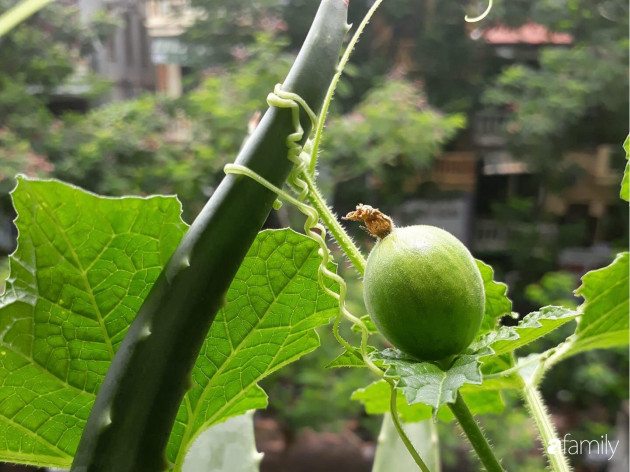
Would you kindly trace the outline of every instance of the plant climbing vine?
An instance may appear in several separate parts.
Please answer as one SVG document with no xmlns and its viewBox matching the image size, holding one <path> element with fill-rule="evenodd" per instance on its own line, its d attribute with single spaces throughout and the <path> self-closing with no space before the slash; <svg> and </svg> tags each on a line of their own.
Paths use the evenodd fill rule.
<svg viewBox="0 0 630 472">
<path fill-rule="evenodd" d="M 18 248 L 11 258 L 7 289 L 0 301 L 0 433 L 6 440 L 0 447 L 0 460 L 90 472 L 181 470 L 192 443 L 207 429 L 234 416 L 267 405 L 258 381 L 319 346 L 316 328 L 332 321 L 332 332 L 344 351 L 328 367 L 365 368 L 377 379 L 353 395 L 371 414 L 387 413 L 413 461 L 424 472 L 435 471 L 406 433 L 403 422 L 456 418 L 487 471 L 499 472 L 504 469 L 474 417 L 490 404 L 502 406 L 501 392 L 508 389 L 520 392 L 536 424 L 545 447 L 557 436 L 538 389 L 545 373 L 557 363 L 582 351 L 628 345 L 628 252 L 620 253 L 610 265 L 585 275 L 579 292 L 586 301 L 577 309 L 549 305 L 522 317 L 515 326 L 501 326 L 500 319 L 513 313 L 506 286 L 495 281 L 492 267 L 467 257 L 483 288 L 483 315 L 472 343 L 446 360 L 424 360 L 394 348 L 376 350 L 369 337 L 379 335 L 370 320 L 352 314 L 346 304 L 347 286 L 337 269 L 326 239 L 329 233 L 360 275 L 365 275 L 366 260 L 325 201 L 317 186 L 317 167 L 326 117 L 340 78 L 361 34 L 383 0 L 375 0 L 338 59 L 348 27 L 346 22 L 347 0 L 323 0 L 307 39 L 287 78 L 267 98 L 269 109 L 233 164 L 226 165 L 224 180 L 190 228 L 180 219 L 181 207 L 174 197 L 112 199 L 93 195 L 61 182 L 20 179 L 12 197 L 18 216 Z M 305 216 L 303 236 L 288 229 L 258 232 L 272 208 L 277 208 L 284 202 L 296 206 Z M 573 321 L 574 332 L 554 348 L 522 359 L 516 350 Z M 348 322 L 360 333 L 357 347 L 340 333 L 343 322 Z M 548 461 L 555 472 L 570 470 L 563 455 L 552 455 Z M 493 1 L 481 15 L 465 21 L 479 21 L 489 14 Z M 628 200 L 627 167 L 621 197 Z"/>
</svg>

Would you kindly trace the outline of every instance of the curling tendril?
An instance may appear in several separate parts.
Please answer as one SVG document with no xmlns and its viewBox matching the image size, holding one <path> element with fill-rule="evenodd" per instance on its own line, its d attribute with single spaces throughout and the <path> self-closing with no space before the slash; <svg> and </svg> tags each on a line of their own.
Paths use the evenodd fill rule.
<svg viewBox="0 0 630 472">
<path fill-rule="evenodd" d="M 279 83 L 268 96 L 267 101 L 270 106 L 291 109 L 292 120 L 295 131 L 287 136 L 288 159 L 295 164 L 287 180 L 295 192 L 295 196 L 273 184 L 249 168 L 238 164 L 227 164 L 224 168 L 225 174 L 235 174 L 247 176 L 276 194 L 279 198 L 296 206 L 307 217 L 304 226 L 305 235 L 319 245 L 318 253 L 322 259 L 318 271 L 318 283 L 325 292 L 339 302 L 339 312 L 333 324 L 333 333 L 338 342 L 349 352 L 356 352 L 356 348 L 350 345 L 339 333 L 339 327 L 343 317 L 360 328 L 361 335 L 360 352 L 364 364 L 375 374 L 387 381 L 391 388 L 390 407 L 394 424 L 403 442 L 423 472 L 429 471 L 403 430 L 398 416 L 396 402 L 397 395 L 394 380 L 386 377 L 383 371 L 369 357 L 367 346 L 369 333 L 365 324 L 361 319 L 350 313 L 345 304 L 347 287 L 343 278 L 328 269 L 328 264 L 334 260 L 326 244 L 326 228 L 320 222 L 320 216 L 316 209 L 304 202 L 309 194 L 309 186 L 305 178 L 314 166 L 317 150 L 317 138 L 314 147 L 309 139 L 303 148 L 300 143 L 304 135 L 304 130 L 300 122 L 300 106 L 306 112 L 315 129 L 318 124 L 318 117 L 301 97 L 294 93 L 283 91 Z M 335 292 L 327 285 L 326 281 L 338 284 L 340 293 Z M 274 204 L 274 208 L 278 208 L 279 204 Z"/>
</svg>

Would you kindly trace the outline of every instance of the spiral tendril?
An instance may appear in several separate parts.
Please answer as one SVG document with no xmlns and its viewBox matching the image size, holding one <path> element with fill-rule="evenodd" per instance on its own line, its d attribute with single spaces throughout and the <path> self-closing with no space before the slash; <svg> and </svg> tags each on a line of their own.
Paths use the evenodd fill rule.
<svg viewBox="0 0 630 472">
<path fill-rule="evenodd" d="M 267 101 L 270 106 L 290 109 L 292 116 L 292 121 L 295 131 L 287 136 L 286 144 L 288 149 L 287 157 L 294 165 L 287 181 L 297 194 L 295 197 L 284 190 L 277 187 L 249 168 L 238 164 L 229 164 L 224 167 L 224 171 L 228 174 L 238 174 L 247 176 L 273 192 L 280 198 L 296 206 L 306 217 L 304 228 L 305 235 L 319 245 L 318 252 L 321 260 L 318 270 L 318 283 L 325 292 L 337 300 L 339 305 L 339 312 L 333 324 L 333 333 L 338 342 L 350 352 L 356 352 L 356 348 L 350 345 L 339 333 L 339 327 L 343 317 L 359 327 L 361 333 L 361 340 L 360 351 L 362 359 L 368 368 L 382 378 L 384 372 L 369 359 L 367 348 L 367 344 L 369 333 L 364 322 L 349 312 L 345 303 L 347 287 L 343 278 L 330 270 L 327 265 L 334 260 L 326 243 L 326 227 L 319 222 L 320 218 L 317 210 L 304 202 L 308 195 L 309 187 L 303 177 L 307 172 L 313 155 L 308 152 L 309 142 L 304 147 L 299 144 L 304 136 L 304 130 L 300 121 L 300 107 L 304 110 L 315 127 L 318 120 L 317 116 L 303 99 L 298 95 L 294 93 L 283 91 L 279 83 L 268 96 Z M 331 283 L 339 285 L 339 294 L 330 288 Z"/>
<path fill-rule="evenodd" d="M 420 468 L 424 472 L 429 471 L 404 431 L 398 417 L 396 402 L 397 395 L 394 380 L 386 377 L 384 371 L 371 360 L 367 349 L 369 333 L 366 325 L 361 319 L 350 313 L 345 304 L 347 287 L 343 278 L 330 270 L 328 266 L 334 259 L 326 244 L 326 228 L 320 222 L 320 216 L 317 210 L 303 201 L 309 196 L 309 186 L 305 178 L 311 175 L 310 170 L 314 168 L 319 141 L 316 137 L 314 145 L 309 139 L 303 147 L 300 143 L 305 135 L 300 120 L 300 106 L 305 110 L 315 130 L 318 124 L 318 117 L 299 95 L 281 90 L 281 84 L 276 84 L 273 93 L 268 94 L 267 101 L 270 106 L 291 109 L 292 120 L 295 131 L 287 136 L 288 159 L 295 165 L 286 180 L 295 192 L 295 196 L 276 186 L 248 167 L 237 164 L 227 164 L 224 168 L 225 174 L 234 174 L 247 176 L 276 194 L 278 198 L 295 205 L 306 217 L 304 228 L 305 235 L 319 246 L 318 253 L 321 259 L 318 271 L 318 282 L 323 291 L 338 301 L 339 311 L 333 325 L 333 335 L 348 352 L 355 353 L 356 349 L 341 336 L 338 330 L 343 317 L 358 327 L 361 333 L 360 352 L 361 358 L 368 369 L 388 383 L 390 387 L 390 408 L 394 424 L 401 439 Z M 336 283 L 339 287 L 339 294 L 328 286 Z M 278 208 L 281 202 L 277 199 L 274 208 Z"/>
<path fill-rule="evenodd" d="M 465 21 L 471 23 L 478 22 L 486 18 L 492 9 L 493 5 L 493 0 L 488 0 L 488 4 L 487 7 L 484 12 L 479 15 L 475 17 L 470 17 L 467 15 L 464 17 Z"/>
</svg>

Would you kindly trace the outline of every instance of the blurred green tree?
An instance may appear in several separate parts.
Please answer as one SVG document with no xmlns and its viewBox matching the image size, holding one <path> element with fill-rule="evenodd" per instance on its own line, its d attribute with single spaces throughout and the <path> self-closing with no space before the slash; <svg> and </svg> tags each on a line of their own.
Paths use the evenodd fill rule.
<svg viewBox="0 0 630 472">
<path fill-rule="evenodd" d="M 48 107 L 60 88 L 74 73 L 81 56 L 91 52 L 95 40 L 108 34 L 114 18 L 104 14 L 95 15 L 92 24 L 81 24 L 78 20 L 78 8 L 59 4 L 51 4 L 0 39 L 0 46 L 2 50 L 0 57 L 0 127 L 5 127 L 30 141 L 36 147 L 52 122 L 54 117 Z M 7 0 L 0 0 L 0 12 L 7 10 L 14 2 Z M 87 75 L 86 80 L 93 79 Z"/>
<path fill-rule="evenodd" d="M 324 172 L 329 173 L 332 184 L 336 186 L 365 174 L 378 181 L 382 192 L 392 199 L 401 194 L 401 190 L 396 179 L 392 179 L 386 167 L 395 167 L 397 174 L 404 175 L 430 167 L 434 159 L 454 135 L 466 125 L 466 116 L 460 113 L 446 114 L 428 105 L 426 98 L 418 84 L 402 79 L 391 78 L 371 89 L 357 106 L 347 114 L 331 119 L 325 137 L 325 150 L 322 154 L 321 161 Z"/>
<path fill-rule="evenodd" d="M 542 206 L 546 193 L 562 186 L 564 169 L 557 164 L 568 150 L 589 148 L 601 143 L 621 143 L 628 130 L 628 7 L 627 2 L 619 1 L 566 0 L 560 1 L 544 0 L 528 4 L 520 14 L 546 26 L 553 31 L 569 33 L 574 42 L 571 48 L 547 48 L 542 50 L 538 67 L 515 65 L 505 68 L 484 94 L 484 103 L 510 110 L 510 118 L 505 128 L 511 153 L 529 164 L 531 170 L 539 174 L 543 188 L 538 206 Z"/>
<path fill-rule="evenodd" d="M 267 107 L 264 97 L 288 70 L 292 56 L 280 52 L 283 42 L 263 33 L 256 36 L 255 42 L 245 48 L 240 63 L 211 68 L 198 88 L 175 100 L 166 96 L 149 94 L 132 100 L 104 105 L 85 114 L 68 114 L 56 121 L 54 132 L 49 133 L 43 144 L 44 151 L 55 168 L 55 176 L 99 193 L 108 195 L 174 193 L 183 201 L 186 215 L 192 217 L 199 211 L 220 180 L 223 166 L 234 158 L 247 135 L 248 121 L 252 127 L 256 124 L 256 110 L 262 111 Z"/>
</svg>

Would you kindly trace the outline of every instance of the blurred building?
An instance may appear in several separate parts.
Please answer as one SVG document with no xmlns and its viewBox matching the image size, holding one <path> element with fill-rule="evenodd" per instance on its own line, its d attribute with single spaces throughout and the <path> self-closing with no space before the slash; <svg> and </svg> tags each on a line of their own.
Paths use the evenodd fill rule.
<svg viewBox="0 0 630 472">
<path fill-rule="evenodd" d="M 95 16 L 107 11 L 117 23 L 112 33 L 102 42 L 98 38 L 92 45 L 94 50 L 89 54 L 77 54 L 73 72 L 69 78 L 55 89 L 55 93 L 50 98 L 48 106 L 53 113 L 58 114 L 69 111 L 85 113 L 93 106 L 109 102 L 121 101 L 135 97 L 144 92 L 155 90 L 155 74 L 150 55 L 150 43 L 144 23 L 144 11 L 141 3 L 134 0 L 75 0 L 80 21 L 89 26 Z M 102 79 L 109 84 L 108 92 L 96 101 L 92 99 L 95 85 L 94 77 Z"/>
<path fill-rule="evenodd" d="M 155 66 L 157 91 L 176 97 L 181 96 L 183 89 L 182 80 L 188 60 L 188 54 L 187 47 L 180 41 L 180 37 L 186 29 L 192 24 L 199 13 L 191 7 L 190 0 L 148 0 L 144 3 L 145 9 L 145 23 L 151 43 L 151 58 Z"/>
<path fill-rule="evenodd" d="M 406 200 L 396 211 L 395 218 L 403 224 L 431 224 L 447 229 L 467 244 L 475 253 L 492 258 L 501 256 L 510 250 L 509 241 L 519 241 L 520 235 L 533 230 L 544 240 L 552 241 L 557 238 L 562 225 L 585 221 L 585 238 L 574 247 L 565 248 L 559 253 L 558 267 L 581 275 L 588 270 L 608 264 L 613 250 L 606 242 L 610 239 L 605 233 L 604 226 L 618 200 L 620 173 L 611 167 L 612 148 L 605 144 L 593 149 L 569 153 L 557 165 L 571 170 L 572 179 L 559 194 L 541 195 L 540 176 L 530 170 L 527 164 L 514 157 L 508 150 L 505 129 L 509 111 L 485 107 L 472 117 L 464 138 L 456 146 L 458 150 L 445 152 L 436 158 L 431 169 L 408 177 L 404 190 L 413 195 L 419 187 L 428 183 L 435 188 L 430 197 Z M 551 32 L 541 25 L 530 23 L 515 30 L 499 26 L 484 31 L 476 29 L 470 33 L 473 39 L 485 41 L 489 54 L 508 64 L 518 63 L 536 66 L 543 47 L 570 47 L 573 41 L 571 35 Z M 544 210 L 553 216 L 551 221 L 540 222 L 532 229 L 531 224 L 524 221 L 508 227 L 496 218 L 491 205 L 517 198 L 541 199 L 545 201 Z"/>
<path fill-rule="evenodd" d="M 593 268 L 608 264 L 613 249 L 604 243 L 606 239 L 602 230 L 602 222 L 618 199 L 619 174 L 611 168 L 611 146 L 601 145 L 594 149 L 569 153 L 562 158 L 558 165 L 573 170 L 574 178 L 560 193 L 542 196 L 539 176 L 530 171 L 526 163 L 517 159 L 508 152 L 505 133 L 508 111 L 487 108 L 479 111 L 473 118 L 472 127 L 473 142 L 479 158 L 478 187 L 475 218 L 473 226 L 472 247 L 478 252 L 500 254 L 508 249 L 507 240 L 519 232 L 519 227 L 508 228 L 491 218 L 491 203 L 516 198 L 544 199 L 545 205 L 544 209 L 555 216 L 555 221 L 537 223 L 537 233 L 549 240 L 556 237 L 561 226 L 576 221 L 586 221 L 586 237 L 581 247 L 563 249 L 559 256 L 559 268 L 581 274 Z M 529 23 L 517 29 L 511 29 L 499 26 L 483 31 L 473 31 L 472 36 L 484 40 L 488 45 L 491 54 L 510 63 L 518 63 L 536 66 L 542 47 L 570 47 L 573 41 L 569 34 L 552 32 L 540 25 Z"/>
<path fill-rule="evenodd" d="M 97 12 L 104 10 L 120 20 L 120 24 L 104 44 L 98 42 L 94 45 L 95 51 L 87 60 L 90 69 L 111 82 L 113 86 L 107 101 L 120 101 L 134 97 L 145 91 L 153 91 L 155 87 L 155 74 L 150 55 L 150 44 L 145 25 L 145 19 L 143 3 L 135 0 L 77 0 L 81 22 L 88 23 Z"/>
</svg>

